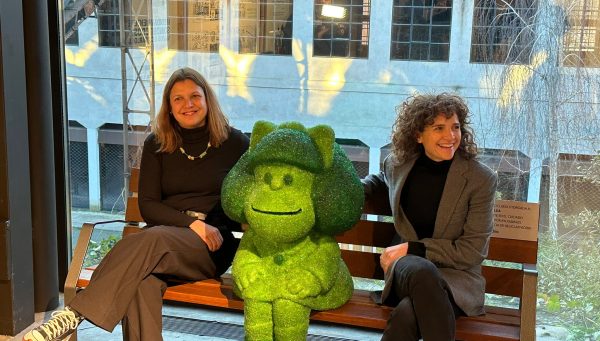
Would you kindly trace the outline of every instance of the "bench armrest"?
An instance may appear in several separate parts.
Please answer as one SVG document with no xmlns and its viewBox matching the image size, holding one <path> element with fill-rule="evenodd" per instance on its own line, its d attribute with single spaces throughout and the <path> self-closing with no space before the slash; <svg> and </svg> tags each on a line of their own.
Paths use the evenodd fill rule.
<svg viewBox="0 0 600 341">
<path fill-rule="evenodd" d="M 520 301 L 521 309 L 521 319 L 520 340 L 527 341 L 534 341 L 536 338 L 536 314 L 537 292 L 537 281 L 538 273 L 536 264 L 523 264 L 523 287 L 522 296 Z"/>
<path fill-rule="evenodd" d="M 72 299 L 74 298 L 77 291 L 77 282 L 80 276 L 85 256 L 87 252 L 93 231 L 96 225 L 121 222 L 119 223 L 128 223 L 127 221 L 121 220 L 113 220 L 109 221 L 106 221 L 94 223 L 84 223 L 80 232 L 66 278 L 64 289 L 64 302 L 65 306 L 69 304 Z"/>
</svg>

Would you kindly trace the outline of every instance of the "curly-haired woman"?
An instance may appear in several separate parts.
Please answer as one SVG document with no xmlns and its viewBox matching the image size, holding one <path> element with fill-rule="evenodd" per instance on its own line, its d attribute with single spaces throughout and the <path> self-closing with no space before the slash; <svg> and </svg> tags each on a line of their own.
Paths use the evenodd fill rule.
<svg viewBox="0 0 600 341">
<path fill-rule="evenodd" d="M 472 130 L 469 126 L 469 110 L 464 100 L 456 95 L 443 93 L 432 95 L 414 95 L 398 108 L 398 115 L 392 131 L 392 153 L 385 159 L 382 173 L 369 176 L 363 180 L 367 204 L 389 204 L 394 220 L 397 236 L 381 255 L 380 262 L 385 274 L 385 285 L 381 298 L 383 304 L 395 306 L 381 340 L 454 340 L 457 318 L 462 315 L 469 316 L 483 314 L 485 281 L 481 274 L 481 264 L 486 256 L 493 223 L 493 208 L 497 179 L 496 174 L 486 166 L 476 160 L 477 150 Z"/>
</svg>

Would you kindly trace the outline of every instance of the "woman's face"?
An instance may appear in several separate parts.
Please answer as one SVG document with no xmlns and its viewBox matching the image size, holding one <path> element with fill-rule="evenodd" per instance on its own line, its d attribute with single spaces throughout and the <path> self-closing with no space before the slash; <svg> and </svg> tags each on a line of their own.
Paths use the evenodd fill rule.
<svg viewBox="0 0 600 341">
<path fill-rule="evenodd" d="M 172 114 L 181 127 L 188 129 L 201 127 L 205 125 L 206 121 L 207 111 L 208 111 L 206 101 L 205 94 L 202 88 L 193 81 L 188 79 L 175 83 L 171 89 L 169 99 Z"/>
<path fill-rule="evenodd" d="M 433 124 L 425 126 L 424 131 L 418 134 L 417 138 L 417 142 L 423 145 L 426 155 L 432 160 L 437 162 L 447 160 L 451 160 L 458 149 L 461 141 L 461 133 L 459 120 L 456 114 L 452 115 L 450 118 L 446 118 L 444 114 L 440 114 L 435 119 Z"/>
</svg>

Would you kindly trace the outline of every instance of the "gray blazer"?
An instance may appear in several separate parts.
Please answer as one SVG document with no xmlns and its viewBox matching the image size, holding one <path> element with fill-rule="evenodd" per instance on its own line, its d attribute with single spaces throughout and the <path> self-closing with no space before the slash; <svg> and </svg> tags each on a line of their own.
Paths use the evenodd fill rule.
<svg viewBox="0 0 600 341">
<path fill-rule="evenodd" d="M 465 159 L 457 153 L 450 167 L 437 214 L 432 238 L 425 238 L 419 241 L 424 243 L 426 248 L 425 257 L 437 266 L 448 284 L 457 305 L 469 316 L 484 314 L 485 280 L 481 274 L 481 264 L 487 255 L 490 237 L 493 227 L 493 209 L 497 180 L 496 173 L 478 161 Z M 404 183 L 417 158 L 400 161 L 391 153 L 384 161 L 384 170 L 380 174 L 367 176 L 363 181 L 367 202 L 374 203 L 386 196 L 392 211 L 395 228 L 402 242 L 419 240 L 413 227 L 406 217 L 400 205 L 400 197 Z M 387 297 L 391 283 L 388 279 L 393 277 L 393 270 L 386 273 L 386 284 L 382 294 L 383 300 Z"/>
</svg>

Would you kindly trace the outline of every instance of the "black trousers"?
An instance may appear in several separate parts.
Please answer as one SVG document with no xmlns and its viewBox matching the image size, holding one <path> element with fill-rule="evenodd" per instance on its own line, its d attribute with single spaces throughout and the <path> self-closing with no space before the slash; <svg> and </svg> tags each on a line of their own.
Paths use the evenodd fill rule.
<svg viewBox="0 0 600 341">
<path fill-rule="evenodd" d="M 437 267 L 427 259 L 412 255 L 407 255 L 395 263 L 392 291 L 384 304 L 395 306 L 382 336 L 382 340 L 388 341 L 413 341 L 421 338 L 425 341 L 443 341 L 454 340 L 456 325 L 456 317 L 464 314 L 460 308 L 455 304 L 446 282 L 442 277 Z"/>
<path fill-rule="evenodd" d="M 154 226 L 140 233 L 129 235 L 119 241 L 105 257 L 94 272 L 88 287 L 76 295 L 69 305 L 91 322 L 105 330 L 110 331 L 122 320 L 123 336 L 125 340 L 162 341 L 162 297 L 170 279 L 194 281 L 217 277 L 225 270 L 215 265 L 213 258 L 220 259 L 218 263 L 231 264 L 237 245 L 231 233 L 222 232 L 224 240 L 221 249 L 214 253 L 210 252 L 202 239 L 189 228 L 166 226 Z"/>
</svg>

